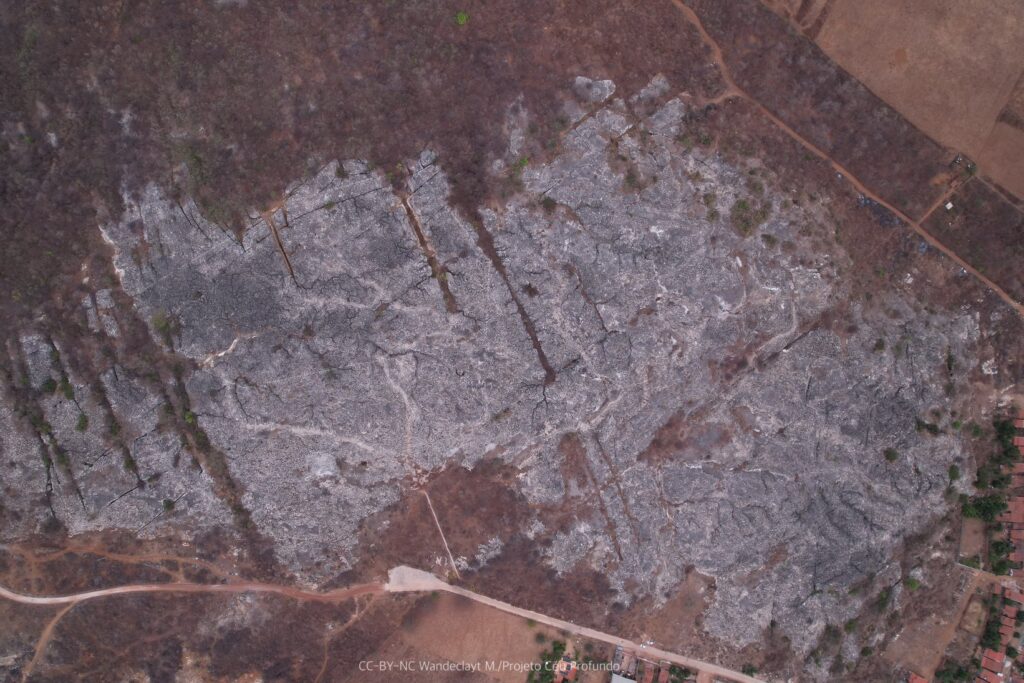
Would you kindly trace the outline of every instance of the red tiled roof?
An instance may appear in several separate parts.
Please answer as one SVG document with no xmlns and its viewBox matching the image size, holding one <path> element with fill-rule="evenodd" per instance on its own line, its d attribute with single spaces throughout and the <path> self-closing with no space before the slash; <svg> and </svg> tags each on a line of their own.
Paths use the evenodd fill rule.
<svg viewBox="0 0 1024 683">
<path fill-rule="evenodd" d="M 1006 657 L 1005 653 L 1000 651 L 996 651 L 992 649 L 986 649 L 983 653 L 983 658 L 990 658 L 996 660 L 1000 665 L 1005 662 Z"/>
<path fill-rule="evenodd" d="M 1002 612 L 1003 616 L 1013 619 L 1017 616 L 1018 609 L 1012 605 L 1005 605 Z"/>
<path fill-rule="evenodd" d="M 990 671 L 986 670 L 982 670 L 979 675 L 977 680 L 986 683 L 1003 683 L 1001 677 L 994 673 Z"/>
<path fill-rule="evenodd" d="M 1024 436 L 1015 436 L 1013 439 L 1013 445 L 1020 447 L 1020 446 L 1024 446 Z"/>
<path fill-rule="evenodd" d="M 1024 499 L 1014 498 L 1008 503 L 1008 509 L 1000 514 L 997 519 L 1002 522 L 1007 523 L 1024 524 Z"/>
<path fill-rule="evenodd" d="M 912 672 L 909 677 L 907 683 L 928 683 L 927 679 L 924 678 L 915 673 Z"/>
<path fill-rule="evenodd" d="M 1009 600 L 1016 602 L 1020 604 L 1024 604 L 1024 593 L 1019 592 L 1011 590 L 1007 590 L 1005 593 L 1005 597 Z"/>
</svg>

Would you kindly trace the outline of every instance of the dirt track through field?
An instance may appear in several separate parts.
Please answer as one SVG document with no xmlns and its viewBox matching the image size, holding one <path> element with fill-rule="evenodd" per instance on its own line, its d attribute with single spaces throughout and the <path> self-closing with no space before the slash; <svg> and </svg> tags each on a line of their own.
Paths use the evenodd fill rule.
<svg viewBox="0 0 1024 683">
<path fill-rule="evenodd" d="M 924 229 L 921 224 L 935 208 L 941 205 L 941 201 L 934 204 L 925 211 L 919 220 L 915 220 L 882 198 L 866 186 L 855 176 L 828 154 L 802 136 L 769 110 L 760 102 L 736 84 L 724 59 L 720 46 L 708 33 L 694 10 L 684 4 L 682 0 L 672 0 L 673 3 L 696 29 L 711 51 L 714 60 L 729 91 L 737 96 L 747 100 L 784 132 L 810 152 L 829 163 L 835 171 L 847 179 L 860 194 L 885 208 L 903 221 L 930 245 L 951 259 L 962 268 L 976 278 L 1013 308 L 1020 315 L 1024 318 L 1024 304 L 1017 301 L 1007 292 L 981 273 Z"/>
<path fill-rule="evenodd" d="M 390 570 L 388 584 L 374 583 L 361 584 L 322 593 L 283 585 L 249 582 L 222 584 L 173 583 L 165 584 L 139 584 L 114 587 L 61 596 L 33 596 L 21 594 L 0 586 L 0 597 L 22 604 L 51 606 L 56 605 L 64 606 L 45 627 L 37 643 L 34 655 L 29 665 L 29 672 L 34 667 L 52 636 L 55 626 L 68 611 L 81 602 L 120 595 L 161 593 L 178 594 L 215 594 L 270 593 L 301 600 L 321 602 L 339 602 L 369 594 L 444 591 L 465 597 L 495 609 L 540 623 L 593 640 L 608 643 L 635 651 L 643 658 L 653 662 L 666 661 L 684 666 L 738 683 L 758 683 L 759 679 L 716 665 L 637 643 L 603 632 L 511 605 L 445 582 L 425 571 L 402 566 Z"/>
<path fill-rule="evenodd" d="M 465 597 L 498 610 L 553 627 L 562 631 L 575 634 L 591 640 L 612 644 L 637 653 L 640 658 L 653 662 L 666 661 L 710 674 L 718 678 L 743 683 L 758 683 L 759 679 L 711 663 L 689 658 L 675 653 L 633 642 L 623 638 L 515 606 L 447 583 L 427 572 L 404 566 L 391 569 L 385 589 L 391 593 L 437 591 L 444 591 Z"/>
<path fill-rule="evenodd" d="M 340 602 L 360 595 L 383 592 L 384 586 L 378 583 L 361 584 L 328 592 L 315 592 L 282 585 L 248 582 L 222 584 L 176 583 L 138 584 L 114 587 L 61 596 L 30 596 L 14 592 L 0 586 L 0 597 L 23 604 L 36 605 L 71 605 L 90 600 L 118 595 L 146 593 L 222 593 L 228 594 L 257 593 L 276 594 L 300 600 L 323 602 Z"/>
</svg>

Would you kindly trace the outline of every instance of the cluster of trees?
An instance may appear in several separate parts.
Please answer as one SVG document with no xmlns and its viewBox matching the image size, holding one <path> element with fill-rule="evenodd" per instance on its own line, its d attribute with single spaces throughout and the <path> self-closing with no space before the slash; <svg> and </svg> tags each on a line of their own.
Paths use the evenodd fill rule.
<svg viewBox="0 0 1024 683">
<path fill-rule="evenodd" d="M 565 642 L 556 640 L 552 642 L 551 647 L 542 653 L 541 658 L 541 666 L 539 671 L 530 671 L 527 677 L 527 683 L 553 683 L 555 676 L 555 665 L 561 658 L 565 651 Z"/>
<path fill-rule="evenodd" d="M 993 522 L 997 516 L 1007 508 L 1006 498 L 1000 494 L 989 494 L 971 497 L 962 496 L 962 508 L 964 517 L 973 518 L 980 518 L 987 522 Z"/>
<path fill-rule="evenodd" d="M 993 611 L 990 615 L 981 638 L 980 643 L 981 647 L 985 649 L 999 649 L 1001 645 L 1001 636 L 999 632 L 1001 625 L 1001 621 L 997 611 Z"/>
<path fill-rule="evenodd" d="M 964 516 L 982 519 L 987 522 L 993 522 L 998 515 L 1005 510 L 1007 505 L 1005 497 L 1000 491 L 1008 487 L 1011 480 L 1010 474 L 1004 473 L 1004 467 L 1020 460 L 1020 450 L 1012 443 L 1017 431 L 1010 419 L 994 419 L 993 424 L 998 449 L 984 466 L 979 467 L 975 486 L 981 490 L 997 489 L 995 491 L 972 497 L 962 496 L 961 499 Z M 1008 568 L 1008 563 L 1003 556 L 1000 561 L 1005 564 L 1004 570 Z"/>
<path fill-rule="evenodd" d="M 990 543 L 989 554 L 989 563 L 992 573 L 999 574 L 1008 574 L 1010 567 L 1010 562 L 1008 558 L 1009 553 L 1013 550 L 1013 544 L 1006 540 L 997 540 Z"/>
<path fill-rule="evenodd" d="M 973 681 L 980 667 L 980 663 L 973 659 L 970 666 L 965 666 L 961 664 L 953 663 L 948 664 L 936 672 L 935 677 L 936 683 L 957 683 Z"/>
</svg>

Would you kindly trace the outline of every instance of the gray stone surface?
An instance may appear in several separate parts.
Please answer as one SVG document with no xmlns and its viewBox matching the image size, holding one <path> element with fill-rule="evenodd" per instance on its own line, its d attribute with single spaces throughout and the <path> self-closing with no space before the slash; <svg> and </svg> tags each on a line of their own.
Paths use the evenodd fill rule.
<svg viewBox="0 0 1024 683">
<path fill-rule="evenodd" d="M 924 311 L 909 288 L 880 294 L 871 310 L 853 300 L 839 275 L 847 257 L 819 225 L 824 206 L 782 207 L 782 196 L 768 196 L 774 207 L 759 236 L 743 238 L 728 223 L 729 206 L 749 193 L 747 172 L 675 139 L 686 130 L 684 102 L 672 100 L 638 123 L 618 99 L 579 123 L 554 159 L 523 170 L 524 193 L 482 217 L 507 273 L 507 284 L 477 243 L 477 233 L 448 203 L 447 180 L 430 152 L 411 163 L 409 206 L 446 275 L 458 311 L 449 314 L 404 206 L 382 175 L 357 162 L 333 163 L 291 189 L 274 218 L 296 274 L 293 282 L 264 220 L 256 218 L 242 242 L 151 188 L 119 221 L 103 227 L 124 289 L 144 321 L 163 314 L 179 322 L 174 347 L 198 365 L 186 383 L 194 411 L 242 489 L 257 528 L 272 540 L 277 557 L 305 581 L 320 581 L 354 564 L 359 522 L 395 502 L 419 477 L 453 463 L 470 467 L 496 449 L 519 469 L 518 487 L 535 504 L 593 497 L 590 488 L 563 490 L 558 442 L 565 433 L 579 433 L 608 517 L 588 515 L 555 539 L 549 562 L 563 572 L 572 556 L 605 573 L 625 600 L 648 595 L 661 602 L 691 565 L 717 579 L 717 594 L 705 624 L 710 633 L 738 645 L 755 641 L 772 619 L 801 652 L 809 650 L 826 623 L 852 616 L 861 604 L 846 595 L 849 585 L 889 566 L 901 538 L 944 514 L 948 465 L 964 457 L 957 439 L 916 432 L 914 420 L 948 404 L 943 371 L 947 351 L 956 354 L 959 377 L 973 369 L 977 322 L 968 312 L 956 317 Z M 101 505 L 132 482 L 117 466 L 78 470 L 87 511 L 66 504 L 59 513 L 74 530 L 107 526 L 138 528 L 159 513 L 159 499 L 188 491 L 174 524 L 196 530 L 228 522 L 225 508 L 186 463 L 170 466 L 176 444 L 153 432 L 159 400 L 145 388 L 111 374 L 102 377 L 113 407 L 135 435 L 131 447 L 144 472 L 162 471 L 159 487 L 131 493 L 116 505 Z M 17 467 L 2 474 L 4 487 L 40 490 L 33 445 L 4 423 L 0 440 Z M 45 408 L 61 437 L 85 454 L 101 451 L 100 443 L 69 433 L 76 414 L 55 399 Z M 662 426 L 674 418 L 685 430 L 671 453 L 640 458 Z M 558 377 L 550 384 L 511 293 L 532 321 L 544 356 Z M 46 373 L 39 340 L 23 343 L 34 383 Z M 576 86 L 591 103 L 610 97 L 615 86 L 583 79 Z M 820 324 L 824 313 L 849 301 L 849 328 Z M 100 298 L 85 304 L 93 328 L 110 334 Z M 489 542 L 462 567 L 482 565 L 500 553 L 500 542 Z M 722 217 L 713 218 L 704 197 L 711 192 Z M 891 446 L 901 454 L 892 464 L 881 456 Z M 889 340 L 886 352 L 872 349 L 877 338 Z M 144 241 L 150 259 L 134 260 Z"/>
</svg>

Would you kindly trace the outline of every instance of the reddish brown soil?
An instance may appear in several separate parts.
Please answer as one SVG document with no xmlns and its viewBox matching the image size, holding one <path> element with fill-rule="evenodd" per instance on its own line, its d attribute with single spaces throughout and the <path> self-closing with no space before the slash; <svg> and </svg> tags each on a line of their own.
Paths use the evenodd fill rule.
<svg viewBox="0 0 1024 683">
<path fill-rule="evenodd" d="M 213 537 L 194 539 L 194 543 L 186 546 L 177 538 L 140 540 L 125 532 L 106 532 L 98 534 L 83 534 L 70 539 L 61 535 L 29 538 L 20 543 L 7 545 L 0 553 L 0 583 L 17 592 L 41 595 L 66 594 L 133 583 L 157 583 L 176 581 L 217 583 L 225 580 L 250 578 L 259 573 L 233 554 L 236 540 Z"/>
<path fill-rule="evenodd" d="M 618 607 L 610 602 L 613 594 L 604 575 L 578 564 L 576 568 L 559 576 L 547 563 L 543 556 L 543 542 L 539 543 L 517 536 L 507 544 L 500 557 L 490 562 L 479 572 L 465 578 L 466 586 L 472 590 L 509 603 L 562 619 L 599 628 L 609 624 L 609 606 L 613 611 Z"/>
<path fill-rule="evenodd" d="M 328 606 L 269 597 L 227 598 L 200 596 L 137 596 L 105 599 L 79 605 L 67 613 L 56 626 L 46 650 L 38 662 L 31 680 L 128 679 L 130 672 L 143 672 L 156 681 L 172 680 L 182 667 L 231 680 L 256 674 L 266 680 L 315 680 L 322 670 L 328 671 L 324 680 L 339 680 L 399 627 L 401 616 L 412 602 L 406 598 L 369 599 Z"/>
<path fill-rule="evenodd" d="M 692 0 L 687 3 L 697 13 L 710 37 L 718 44 L 734 81 L 780 120 L 853 173 L 870 189 L 911 216 L 918 217 L 941 196 L 944 188 L 933 181 L 943 174 L 954 155 L 927 137 L 837 65 L 806 38 L 794 32 L 786 20 L 754 0 L 723 3 L 712 0 Z"/>
<path fill-rule="evenodd" d="M 1021 62 L 1009 57 L 1024 40 L 1021 6 L 1014 0 L 968 1 L 942 5 L 926 0 L 836 0 L 816 42 L 827 54 L 932 138 L 976 158 L 1021 72 Z"/>
<path fill-rule="evenodd" d="M 423 487 L 428 493 L 453 555 L 472 559 L 479 551 L 479 546 L 494 538 L 506 541 L 526 526 L 529 511 L 526 502 L 509 484 L 515 470 L 497 461 L 484 461 L 471 470 L 455 465 L 435 474 Z M 399 503 L 366 523 L 362 532 L 361 564 L 328 585 L 333 586 L 351 582 L 380 579 L 391 567 L 402 564 L 428 569 L 439 568 L 435 561 L 441 557 L 448 564 L 444 546 L 426 499 L 420 491 L 413 489 Z"/>
<path fill-rule="evenodd" d="M 954 206 L 948 211 L 941 207 L 932 214 L 925 225 L 926 229 L 955 250 L 963 258 L 1018 299 L 1024 302 L 1024 214 L 983 180 L 975 178 L 961 187 L 950 199 Z"/>
</svg>

